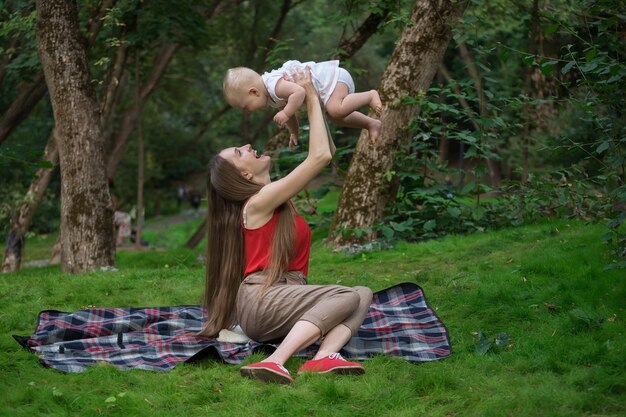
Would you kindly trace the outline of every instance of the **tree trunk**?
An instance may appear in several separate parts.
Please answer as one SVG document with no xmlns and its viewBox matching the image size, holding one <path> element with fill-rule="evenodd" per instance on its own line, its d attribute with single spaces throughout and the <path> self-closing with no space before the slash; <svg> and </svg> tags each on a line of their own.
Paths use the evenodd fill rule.
<svg viewBox="0 0 626 417">
<path fill-rule="evenodd" d="M 536 110 L 526 103 L 525 108 L 526 119 L 522 131 L 522 148 L 521 171 L 521 179 L 522 183 L 527 183 L 529 175 L 529 149 L 531 145 L 531 130 L 532 132 L 531 122 L 533 119 L 532 112 Z M 539 51 L 540 38 L 539 29 L 539 7 L 538 0 L 533 0 L 531 14 L 530 27 L 528 37 L 528 50 L 530 54 L 537 54 Z M 534 97 L 533 81 L 533 77 L 536 71 L 541 78 L 541 72 L 536 68 L 532 66 L 525 70 L 524 79 L 524 90 L 528 97 Z"/>
<path fill-rule="evenodd" d="M 100 0 L 100 3 L 97 9 L 95 14 L 89 19 L 87 31 L 86 46 L 87 50 L 91 48 L 95 42 L 98 33 L 104 23 L 104 16 L 108 13 L 109 9 L 113 7 L 117 0 Z"/>
<path fill-rule="evenodd" d="M 49 138 L 42 159 L 51 162 L 55 167 L 39 169 L 30 186 L 25 197 L 25 202 L 13 216 L 7 238 L 7 242 L 14 242 L 6 247 L 3 262 L 3 272 L 13 272 L 19 270 L 25 244 L 25 236 L 30 227 L 35 213 L 41 201 L 52 176 L 59 163 L 59 158 L 53 132 Z M 109 80 L 106 92 L 106 97 L 114 96 L 119 86 L 118 80 L 122 71 L 125 58 L 125 48 L 119 47 L 116 53 L 114 63 L 107 78 Z M 93 45 L 94 39 L 101 26 L 102 17 L 116 1 L 110 0 L 104 0 L 99 6 L 98 11 L 90 21 L 89 28 L 89 34 L 86 42 L 88 46 Z M 104 99 L 100 111 L 100 121 L 101 127 L 107 123 L 114 100 Z M 52 251 L 50 263 L 60 263 L 61 238 L 60 232 Z M 40 73 L 43 79 L 43 72 Z"/>
<path fill-rule="evenodd" d="M 142 123 L 139 119 L 137 129 L 137 204 L 136 223 L 135 246 L 137 249 L 141 248 L 141 243 L 143 224 L 144 200 L 144 143 L 142 131 Z M 136 59 L 135 68 L 137 84 L 137 97 L 140 93 L 139 88 L 139 64 L 138 59 Z"/>
<path fill-rule="evenodd" d="M 346 179 L 331 228 L 330 235 L 336 246 L 358 240 L 353 233 L 343 234 L 344 229 L 350 231 L 355 229 L 370 230 L 382 216 L 384 207 L 390 198 L 390 186 L 383 175 L 393 167 L 395 154 L 409 139 L 407 128 L 408 123 L 418 112 L 418 108 L 402 104 L 402 98 L 406 96 L 414 96 L 427 90 L 433 79 L 451 37 L 451 28 L 461 17 L 467 5 L 466 1 L 452 3 L 446 0 L 436 1 L 418 0 L 411 14 L 412 25 L 404 29 L 383 75 L 379 91 L 383 104 L 381 133 L 375 144 L 370 143 L 367 132 L 363 131 L 359 139 Z M 373 237 L 372 232 L 366 237 Z"/>
<path fill-rule="evenodd" d="M 480 74 L 472 56 L 465 43 L 461 42 L 456 42 L 459 49 L 459 53 L 463 62 L 474 85 L 479 101 L 479 113 L 481 116 L 486 115 L 485 95 L 484 94 L 482 84 L 482 78 Z"/>
<path fill-rule="evenodd" d="M 108 189 L 104 158 L 104 145 L 99 122 L 99 117 L 83 40 L 79 30 L 76 0 L 37 0 L 37 32 L 38 49 L 50 96 L 55 120 L 56 142 L 58 148 L 61 172 L 61 268 L 64 272 L 75 273 L 96 269 L 101 266 L 113 266 L 115 259 L 115 243 L 113 237 L 113 208 Z"/>
<path fill-rule="evenodd" d="M 522 132 L 522 142 L 521 179 L 524 184 L 528 180 L 532 163 L 529 159 L 531 155 L 536 156 L 537 154 L 533 149 L 541 145 L 536 141 L 543 135 L 537 135 L 538 132 L 544 132 L 551 136 L 556 135 L 559 128 L 554 122 L 558 114 L 555 100 L 546 100 L 542 103 L 533 105 L 528 103 L 524 106 L 525 120 Z M 536 64 L 525 68 L 523 75 L 524 79 L 524 92 L 531 100 L 538 99 L 546 99 L 558 95 L 559 73 L 556 71 L 547 77 Z M 541 18 L 545 2 L 541 3 L 537 0 L 533 0 L 532 5 L 530 24 L 528 35 L 528 53 L 542 57 L 546 57 L 550 54 L 544 50 L 545 34 L 541 26 Z"/>
<path fill-rule="evenodd" d="M 442 115 L 441 122 L 442 130 L 439 136 L 439 141 L 437 163 L 439 164 L 448 163 L 449 146 L 449 142 L 447 136 L 446 122 Z M 445 69 L 443 63 L 439 67 L 437 74 L 437 83 L 439 87 L 442 87 L 445 77 L 441 69 Z M 438 95 L 438 100 L 440 104 L 445 101 L 444 96 L 441 91 Z"/>
<path fill-rule="evenodd" d="M 142 232 L 143 227 L 144 199 L 144 144 L 141 126 L 141 121 L 138 126 L 137 139 L 137 208 L 136 223 L 135 246 L 137 249 L 141 248 Z"/>
<path fill-rule="evenodd" d="M 20 269 L 26 233 L 31 225 L 36 210 L 39 205 L 51 178 L 58 164 L 59 157 L 53 132 L 50 136 L 43 155 L 42 160 L 48 161 L 55 166 L 51 168 L 40 168 L 37 172 L 35 178 L 32 182 L 26 194 L 24 201 L 15 215 L 13 215 L 10 224 L 9 229 L 2 267 L 2 273 L 14 272 Z"/>
<path fill-rule="evenodd" d="M 102 96 L 100 106 L 100 125 L 103 130 L 105 127 L 111 114 L 116 101 L 119 97 L 118 93 L 127 58 L 127 48 L 122 45 L 117 48 L 112 65 L 109 70 L 107 76 L 107 86 Z"/>
<path fill-rule="evenodd" d="M 467 101 L 463 97 L 463 95 L 458 85 L 454 83 L 452 78 L 446 67 L 442 63 L 439 68 L 439 72 L 446 80 L 450 84 L 453 91 L 457 96 L 457 99 L 461 106 L 469 113 L 471 107 Z M 461 188 L 464 186 L 464 181 L 466 173 L 465 170 L 465 143 L 461 142 L 459 144 L 459 168 L 461 172 L 461 175 L 459 179 L 458 187 Z M 470 122 L 475 131 L 480 131 L 480 127 L 474 119 L 475 118 L 470 118 Z"/>
<path fill-rule="evenodd" d="M 292 4 L 291 0 L 283 0 L 279 14 L 274 26 L 273 30 L 267 38 L 267 41 L 264 47 L 264 51 L 262 55 L 262 60 L 259 64 L 259 66 L 263 64 L 269 53 L 273 47 L 282 29 L 285 20 L 287 15 L 292 8 Z"/>
</svg>

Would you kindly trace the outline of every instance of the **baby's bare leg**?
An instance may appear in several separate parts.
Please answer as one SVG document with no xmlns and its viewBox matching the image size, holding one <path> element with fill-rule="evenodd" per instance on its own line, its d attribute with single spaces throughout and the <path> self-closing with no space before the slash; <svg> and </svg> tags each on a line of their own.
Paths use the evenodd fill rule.
<svg viewBox="0 0 626 417">
<path fill-rule="evenodd" d="M 354 128 L 367 129 L 369 133 L 370 139 L 374 143 L 379 136 L 382 125 L 381 121 L 367 116 L 364 114 L 355 111 L 344 117 L 332 117 L 329 112 L 329 117 L 332 122 L 338 126 Z"/>
<path fill-rule="evenodd" d="M 376 90 L 372 90 L 365 92 L 361 92 L 349 94 L 348 86 L 342 82 L 338 82 L 334 90 L 326 104 L 326 110 L 331 117 L 341 118 L 346 117 L 351 113 L 365 106 L 369 106 L 379 117 L 382 110 L 382 103 Z"/>
</svg>

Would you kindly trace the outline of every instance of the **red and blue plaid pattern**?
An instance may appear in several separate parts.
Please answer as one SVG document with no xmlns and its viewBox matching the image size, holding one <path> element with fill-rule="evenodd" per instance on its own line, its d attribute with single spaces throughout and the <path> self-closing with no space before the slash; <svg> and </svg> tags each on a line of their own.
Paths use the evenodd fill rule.
<svg viewBox="0 0 626 417">
<path fill-rule="evenodd" d="M 201 329 L 203 312 L 202 306 L 170 306 L 149 308 L 93 308 L 71 313 L 50 310 L 39 313 L 36 331 L 31 337 L 14 336 L 18 343 L 36 353 L 43 365 L 65 372 L 82 372 L 86 367 L 104 363 L 123 369 L 139 369 L 169 371 L 180 362 L 192 361 L 211 356 L 232 364 L 240 364 L 247 355 L 259 350 L 271 349 L 275 346 L 252 341 L 246 344 L 221 343 L 214 339 L 192 336 Z M 427 303 L 421 287 L 411 283 L 403 283 L 375 293 L 368 313 L 359 331 L 344 348 L 341 353 L 347 358 L 365 359 L 382 354 L 401 357 L 409 361 L 421 362 L 443 359 L 452 353 L 446 328 Z M 312 357 L 318 346 L 314 345 L 297 354 L 304 357 Z"/>
</svg>

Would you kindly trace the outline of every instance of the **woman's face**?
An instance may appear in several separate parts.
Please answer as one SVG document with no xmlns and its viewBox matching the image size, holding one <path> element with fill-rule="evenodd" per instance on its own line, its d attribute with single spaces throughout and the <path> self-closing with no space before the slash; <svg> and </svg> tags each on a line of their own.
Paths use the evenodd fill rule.
<svg viewBox="0 0 626 417">
<path fill-rule="evenodd" d="M 258 155 L 256 150 L 249 144 L 243 146 L 239 147 L 226 148 L 220 152 L 220 156 L 232 162 L 246 178 L 251 179 L 255 178 L 257 181 L 268 176 L 271 159 L 268 155 Z"/>
</svg>

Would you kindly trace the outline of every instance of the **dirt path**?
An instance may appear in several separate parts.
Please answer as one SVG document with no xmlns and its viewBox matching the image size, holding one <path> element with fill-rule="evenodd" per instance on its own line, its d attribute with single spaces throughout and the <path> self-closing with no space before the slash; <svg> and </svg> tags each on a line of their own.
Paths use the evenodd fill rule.
<svg viewBox="0 0 626 417">
<path fill-rule="evenodd" d="M 207 208 L 201 208 L 197 210 L 189 209 L 185 210 L 178 214 L 170 216 L 163 217 L 162 219 L 152 222 L 148 224 L 144 225 L 144 230 L 159 230 L 165 228 L 171 227 L 173 225 L 178 224 L 183 222 L 200 218 L 204 218 L 207 214 Z"/>
</svg>

